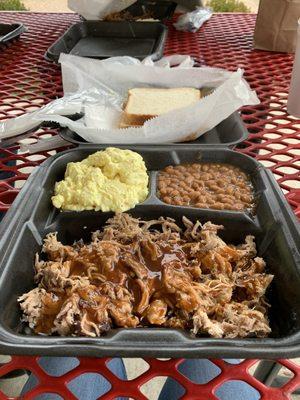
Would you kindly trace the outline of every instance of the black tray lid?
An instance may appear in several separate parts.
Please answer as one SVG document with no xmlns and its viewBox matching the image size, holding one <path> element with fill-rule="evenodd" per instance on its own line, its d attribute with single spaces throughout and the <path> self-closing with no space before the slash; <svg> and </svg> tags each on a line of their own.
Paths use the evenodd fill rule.
<svg viewBox="0 0 300 400">
<path fill-rule="evenodd" d="M 0 24 L 0 43 L 4 44 L 18 37 L 23 33 L 27 31 L 27 28 L 21 23 L 15 23 L 13 24 Z"/>
<path fill-rule="evenodd" d="M 165 25 L 159 22 L 113 21 L 83 21 L 73 25 L 53 44 L 50 47 L 45 54 L 45 58 L 49 61 L 58 62 L 61 53 L 71 54 L 79 56 L 100 59 L 118 56 L 130 56 L 141 60 L 151 55 L 154 61 L 162 57 L 168 29 Z"/>
</svg>

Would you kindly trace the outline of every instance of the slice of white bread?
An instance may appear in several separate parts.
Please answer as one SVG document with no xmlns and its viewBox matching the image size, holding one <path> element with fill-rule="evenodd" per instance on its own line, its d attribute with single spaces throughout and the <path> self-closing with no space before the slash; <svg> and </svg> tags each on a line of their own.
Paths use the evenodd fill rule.
<svg viewBox="0 0 300 400">
<path fill-rule="evenodd" d="M 199 89 L 191 88 L 168 88 L 164 89 L 160 88 L 135 88 L 128 91 L 128 99 L 124 109 L 124 114 L 119 127 L 139 126 L 143 125 L 147 120 L 180 108 L 186 107 L 200 100 L 201 96 L 201 92 Z"/>
</svg>

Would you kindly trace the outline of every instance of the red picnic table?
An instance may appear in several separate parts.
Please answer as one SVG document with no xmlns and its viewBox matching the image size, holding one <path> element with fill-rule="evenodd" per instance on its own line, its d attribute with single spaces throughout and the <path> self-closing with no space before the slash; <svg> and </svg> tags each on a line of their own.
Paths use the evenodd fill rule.
<svg viewBox="0 0 300 400">
<path fill-rule="evenodd" d="M 296 215 L 300 218 L 300 121 L 286 113 L 286 104 L 293 60 L 293 55 L 253 50 L 252 41 L 256 15 L 250 14 L 215 14 L 200 31 L 194 34 L 175 31 L 170 22 L 165 54 L 185 54 L 193 56 L 199 64 L 233 70 L 240 68 L 245 69 L 245 77 L 253 89 L 257 91 L 261 104 L 257 106 L 247 106 L 242 109 L 242 116 L 250 134 L 248 139 L 236 149 L 255 158 L 272 170 Z M 170 376 L 181 384 L 186 391 L 182 399 L 208 400 L 217 398 L 214 392 L 224 383 L 231 380 L 241 380 L 246 382 L 260 393 L 261 399 L 276 400 L 289 399 L 291 394 L 300 386 L 300 366 L 290 360 L 278 360 L 272 364 L 262 364 L 256 377 L 248 370 L 260 360 L 246 360 L 237 365 L 233 365 L 220 360 L 210 360 L 221 369 L 221 374 L 206 384 L 197 384 L 181 374 L 177 368 L 183 360 L 169 360 L 145 359 L 149 366 L 148 370 L 133 380 L 123 381 L 111 372 L 108 365 L 109 359 L 81 358 L 78 366 L 61 377 L 50 376 L 38 365 L 38 357 L 13 356 L 10 361 L 0 367 L 0 379 L 13 371 L 24 369 L 32 372 L 40 380 L 35 388 L 22 397 L 24 400 L 33 398 L 42 393 L 55 393 L 66 399 L 77 399 L 67 388 L 67 383 L 84 373 L 99 373 L 109 381 L 112 387 L 101 399 L 110 400 L 122 395 L 139 400 L 146 399 L 140 390 L 141 386 L 158 376 Z M 0 16 L 1 22 L 23 22 L 28 28 L 28 32 L 22 35 L 21 39 L 0 48 L 0 120 L 19 115 L 36 109 L 62 95 L 62 87 L 60 67 L 45 60 L 43 56 L 48 47 L 73 23 L 78 21 L 79 17 L 74 14 L 2 12 Z M 17 144 L 0 150 L 0 212 L 6 212 L 18 193 L 21 183 L 28 178 L 28 172 L 54 153 L 45 151 L 34 154 L 18 152 L 21 145 Z M 280 388 L 269 387 L 267 383 L 271 373 L 278 370 L 281 365 L 293 372 L 294 376 Z M 44 128 L 38 130 L 26 139 L 26 143 L 33 143 L 42 137 L 48 137 L 58 134 L 55 129 Z M 9 399 L 0 389 L 0 400 Z"/>
</svg>

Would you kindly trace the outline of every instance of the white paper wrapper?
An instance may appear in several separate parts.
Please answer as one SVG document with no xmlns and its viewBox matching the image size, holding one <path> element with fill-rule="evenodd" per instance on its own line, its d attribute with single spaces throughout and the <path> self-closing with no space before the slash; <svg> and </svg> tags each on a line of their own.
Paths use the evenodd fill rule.
<svg viewBox="0 0 300 400">
<path fill-rule="evenodd" d="M 119 12 L 136 2 L 136 0 L 68 0 L 68 7 L 73 11 L 84 17 L 85 19 L 89 20 L 93 20 L 102 19 L 109 15 L 113 13 Z"/>
<path fill-rule="evenodd" d="M 86 111 L 84 123 L 76 123 L 68 121 L 64 118 L 56 119 L 56 121 L 66 125 L 86 140 L 93 143 L 147 143 L 158 144 L 193 140 L 212 128 L 242 106 L 259 103 L 257 96 L 242 77 L 243 71 L 230 72 L 219 69 L 193 67 L 191 59 L 182 56 L 170 57 L 160 62 L 158 66 L 149 59 L 143 63 L 127 58 L 122 63 L 122 58 L 103 61 L 79 58 L 75 56 L 62 55 L 60 60 L 62 67 L 64 91 L 68 93 L 87 90 L 94 88 L 104 93 L 101 104 L 94 105 Z M 118 124 L 122 113 L 121 106 L 127 96 L 129 89 L 135 87 L 172 87 L 215 88 L 213 93 L 188 107 L 173 111 L 146 122 L 143 127 L 123 129 L 118 129 Z M 181 63 L 178 67 L 170 67 L 175 63 Z"/>
<path fill-rule="evenodd" d="M 73 94 L 56 100 L 50 103 L 38 110 L 19 116 L 20 117 L 11 118 L 3 122 L 0 122 L 0 140 L 13 137 L 24 133 L 30 130 L 37 128 L 43 120 L 42 115 L 71 115 L 81 113 L 82 109 L 82 103 L 85 96 L 81 94 Z"/>
<path fill-rule="evenodd" d="M 256 95 L 242 77 L 244 71 L 229 72 L 224 70 L 206 67 L 202 68 L 193 67 L 193 60 L 189 57 L 179 55 L 167 57 L 155 63 L 149 58 L 141 62 L 135 59 L 128 57 L 113 58 L 101 61 L 69 55 L 62 55 L 60 59 L 62 66 L 63 82 L 65 97 L 55 101 L 38 111 L 0 124 L 0 138 L 8 137 L 22 133 L 43 121 L 53 121 L 74 131 L 90 143 L 131 144 L 135 143 L 148 144 L 160 144 L 193 140 L 214 127 L 223 120 L 244 105 L 252 105 L 260 103 Z M 128 90 L 135 87 L 175 87 L 214 88 L 214 92 L 191 106 L 173 111 L 148 121 L 142 127 L 122 129 L 118 129 L 120 119 L 122 115 L 122 106 L 127 97 Z M 77 112 L 84 112 L 84 118 L 75 122 L 63 116 Z"/>
</svg>

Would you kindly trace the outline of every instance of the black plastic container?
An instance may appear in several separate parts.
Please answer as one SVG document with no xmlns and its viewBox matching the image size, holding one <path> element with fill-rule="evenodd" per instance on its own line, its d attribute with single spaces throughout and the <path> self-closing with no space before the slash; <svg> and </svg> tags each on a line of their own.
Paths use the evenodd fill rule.
<svg viewBox="0 0 300 400">
<path fill-rule="evenodd" d="M 241 243 L 247 234 L 255 234 L 259 255 L 265 257 L 270 273 L 274 274 L 275 278 L 268 293 L 268 300 L 271 304 L 270 316 L 272 335 L 264 339 L 253 338 L 241 339 L 217 339 L 206 337 L 193 337 L 187 332 L 173 329 L 145 328 L 112 330 L 106 336 L 99 338 L 71 337 L 50 337 L 24 334 L 24 328 L 20 322 L 21 313 L 17 301 L 18 296 L 34 288 L 34 255 L 41 250 L 42 240 L 48 232 L 58 231 L 59 240 L 70 244 L 79 239 L 89 240 L 90 233 L 100 228 L 111 214 L 99 212 L 59 212 L 50 204 L 55 181 L 62 179 L 68 162 L 81 160 L 104 146 L 90 145 L 61 153 L 52 157 L 35 170 L 12 206 L 0 227 L 0 353 L 5 354 L 29 354 L 65 356 L 184 357 L 201 358 L 205 357 L 230 358 L 268 358 L 295 357 L 300 355 L 300 259 L 299 250 L 300 236 L 299 227 L 288 205 L 281 195 L 280 189 L 260 163 L 242 154 L 224 149 L 181 146 L 163 146 L 159 148 L 152 146 L 127 146 L 143 155 L 150 175 L 150 193 L 145 202 L 136 206 L 129 214 L 147 219 L 163 216 L 174 217 L 179 223 L 183 214 L 192 220 L 209 221 L 226 226 L 221 235 L 228 242 Z M 160 201 L 156 196 L 156 185 L 157 171 L 169 165 L 196 161 L 229 163 L 240 167 L 251 176 L 257 201 L 257 215 L 227 211 L 207 210 L 187 207 L 171 206 Z"/>
<path fill-rule="evenodd" d="M 0 24 L 0 44 L 6 44 L 10 41 L 17 38 L 28 29 L 22 24 L 20 23 L 16 23 L 14 24 Z"/>
<path fill-rule="evenodd" d="M 249 133 L 241 118 L 239 113 L 235 112 L 211 130 L 202 135 L 198 139 L 184 144 L 186 146 L 193 145 L 197 144 L 203 147 L 211 146 L 212 145 L 220 147 L 233 147 L 247 139 Z M 86 142 L 83 138 L 73 131 L 67 128 L 59 130 L 59 135 L 65 140 L 77 145 L 91 145 L 91 143 Z M 129 145 L 121 145 L 117 144 L 117 146 L 123 147 L 127 147 Z M 174 144 L 181 147 L 182 143 Z M 161 145 L 161 142 L 156 144 Z M 115 146 L 115 143 L 110 145 Z"/>
<path fill-rule="evenodd" d="M 151 54 L 155 61 L 163 56 L 164 45 L 167 35 L 167 28 L 164 24 L 157 22 L 131 22 L 125 21 L 117 22 L 95 21 L 83 21 L 75 24 L 68 29 L 46 52 L 45 58 L 50 61 L 58 62 L 61 53 L 71 54 L 79 56 L 100 59 L 118 56 L 128 56 L 143 59 Z"/>
</svg>

